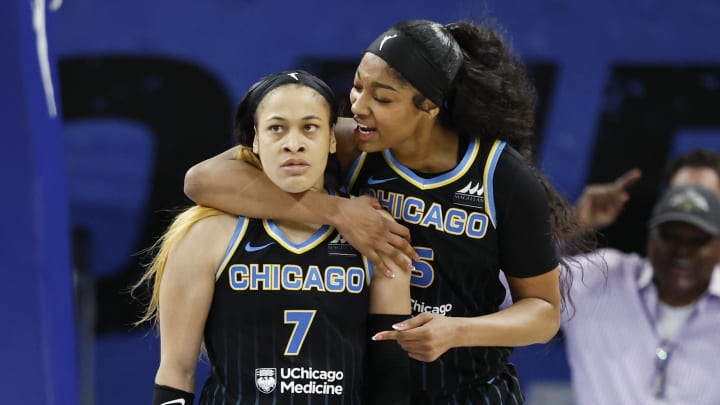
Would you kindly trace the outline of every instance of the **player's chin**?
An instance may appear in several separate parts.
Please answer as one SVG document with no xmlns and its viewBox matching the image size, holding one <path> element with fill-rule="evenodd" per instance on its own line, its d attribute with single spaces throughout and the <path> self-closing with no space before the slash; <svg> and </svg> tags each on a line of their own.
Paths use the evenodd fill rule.
<svg viewBox="0 0 720 405">
<path fill-rule="evenodd" d="M 314 182 L 304 178 L 298 176 L 293 178 L 285 179 L 278 184 L 275 184 L 281 189 L 287 193 L 293 194 L 297 194 L 305 192 L 311 189 L 314 183 Z"/>
<path fill-rule="evenodd" d="M 387 148 L 379 142 L 373 139 L 368 140 L 358 140 L 357 146 L 360 151 L 369 153 L 382 151 Z"/>
</svg>

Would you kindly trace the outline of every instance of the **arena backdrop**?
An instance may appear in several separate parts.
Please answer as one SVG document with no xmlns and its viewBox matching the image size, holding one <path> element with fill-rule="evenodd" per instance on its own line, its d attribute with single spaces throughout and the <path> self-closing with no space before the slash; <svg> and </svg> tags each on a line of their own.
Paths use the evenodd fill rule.
<svg viewBox="0 0 720 405">
<path fill-rule="evenodd" d="M 14 45 L 2 50 L 3 122 L 8 129 L 3 150 L 3 206 L 11 218 L 2 229 L 2 261 L 9 281 L 2 302 L 31 304 L 17 307 L 19 327 L 3 347 L 17 359 L 3 374 L 17 376 L 3 381 L 12 392 L 32 392 L 38 400 L 17 403 L 62 404 L 75 402 L 113 404 L 148 402 L 158 355 L 155 333 L 131 326 L 141 307 L 125 290 L 138 277 L 147 258 L 139 253 L 161 234 L 174 210 L 190 203 L 182 193 L 182 176 L 191 165 L 231 146 L 231 111 L 242 94 L 256 78 L 283 69 L 302 68 L 322 76 L 345 100 L 361 50 L 388 26 L 402 19 L 423 18 L 441 21 L 496 19 L 526 63 L 538 89 L 537 163 L 566 197 L 573 202 L 586 183 L 610 180 L 634 166 L 644 173 L 618 223 L 605 231 L 602 243 L 628 251 L 643 252 L 648 212 L 661 187 L 661 170 L 668 157 L 697 146 L 720 150 L 720 48 L 716 43 L 720 8 L 718 0 L 612 0 L 601 2 L 558 0 L 495 1 L 465 0 L 415 0 L 346 2 L 325 0 L 287 1 L 236 0 L 174 1 L 9 0 L 3 3 L 3 31 Z M 561 352 L 543 351 L 544 376 L 567 378 Z M 20 376 L 32 375 L 33 362 L 45 363 L 44 391 Z M 529 388 L 537 371 L 518 360 Z"/>
</svg>

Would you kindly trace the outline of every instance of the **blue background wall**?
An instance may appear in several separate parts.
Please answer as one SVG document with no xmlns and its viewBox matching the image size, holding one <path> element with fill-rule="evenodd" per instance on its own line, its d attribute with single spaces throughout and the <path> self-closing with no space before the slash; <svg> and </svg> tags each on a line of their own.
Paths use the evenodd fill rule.
<svg viewBox="0 0 720 405">
<path fill-rule="evenodd" d="M 73 306 L 73 287 L 70 263 L 68 207 L 63 149 L 64 142 L 59 103 L 56 94 L 57 76 L 52 38 L 45 29 L 52 31 L 52 21 L 47 19 L 44 2 L 8 0 L 0 2 L 0 36 L 3 42 L 0 54 L 0 123 L 2 142 L 0 149 L 0 184 L 2 188 L 0 207 L 5 215 L 0 222 L 0 267 L 3 277 L 0 287 L 0 305 L 3 309 L 3 331 L 0 335 L 0 355 L 4 363 L 0 373 L 1 402 L 17 404 L 75 405 L 78 400 L 76 349 Z"/>
<path fill-rule="evenodd" d="M 437 0 L 368 1 L 353 3 L 325 0 L 288 1 L 222 0 L 199 2 L 185 0 L 55 1 L 47 12 L 52 54 L 56 57 L 56 88 L 63 126 L 59 133 L 65 147 L 36 146 L 37 151 L 60 167 L 48 181 L 51 185 L 66 184 L 67 201 L 60 192 L 54 207 L 70 219 L 60 232 L 72 236 L 58 246 L 59 250 L 72 244 L 78 291 L 80 390 L 87 403 L 119 404 L 148 402 L 158 355 L 155 333 L 129 326 L 140 307 L 125 291 L 140 273 L 144 258 L 136 253 L 150 245 L 167 223 L 172 209 L 189 203 L 182 194 L 182 176 L 187 168 L 231 145 L 230 118 L 233 106 L 251 83 L 268 73 L 300 66 L 321 75 L 342 95 L 348 90 L 359 52 L 384 29 L 401 19 L 426 18 L 441 21 L 495 19 L 504 26 L 516 50 L 524 57 L 539 89 L 537 163 L 570 200 L 574 200 L 586 182 L 610 180 L 631 167 L 640 167 L 645 174 L 618 225 L 606 229 L 606 243 L 627 250 L 643 251 L 647 215 L 660 187 L 661 167 L 670 155 L 699 146 L 720 150 L 720 48 L 717 44 L 720 0 L 610 0 L 603 2 L 556 0 L 499 1 Z M 561 343 L 520 350 L 516 356 L 527 387 L 542 379 L 568 379 Z M 20 148 L 40 133 L 29 126 L 34 115 L 14 115 L 17 137 L 3 137 L 12 148 Z M 35 170 L 39 160 L 25 161 L 7 148 L 4 170 Z M 72 345 L 73 327 L 69 322 L 51 343 Z M 2 64 L 2 72 L 10 82 L 28 67 Z M 25 209 L 26 220 L 50 226 L 45 218 Z M 29 25 L 29 12 L 14 11 L 14 20 Z M 2 49 L 3 62 L 18 57 L 18 51 Z M 28 322 L 46 317 L 47 311 L 28 312 Z M 3 112 L 10 112 L 12 93 L 3 96 Z M 2 250 L 2 264 L 18 267 Z M 4 246 L 13 236 L 13 231 L 0 233 Z M 12 92 L 27 94 L 26 86 L 9 87 Z M 18 8 L 30 7 L 30 1 L 13 0 Z M 3 209 L 16 208 L 4 194 Z M 31 174 L 18 184 L 33 182 L 38 176 Z M 17 46 L 33 48 L 36 44 L 26 40 Z M 9 274 L 10 280 L 19 283 L 22 276 Z M 5 114 L 2 123 L 10 122 L 12 114 Z M 28 102 L 33 106 L 45 102 L 41 99 Z"/>
</svg>

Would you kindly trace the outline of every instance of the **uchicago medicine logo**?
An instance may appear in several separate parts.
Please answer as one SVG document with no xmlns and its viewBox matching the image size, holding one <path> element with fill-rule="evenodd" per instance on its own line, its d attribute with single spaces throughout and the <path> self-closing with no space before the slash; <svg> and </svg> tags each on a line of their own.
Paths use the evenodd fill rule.
<svg viewBox="0 0 720 405">
<path fill-rule="evenodd" d="M 258 368 L 255 372 L 255 376 L 256 386 L 260 392 L 267 394 L 272 393 L 279 384 L 280 393 L 327 395 L 342 395 L 344 390 L 343 384 L 344 374 L 342 371 L 323 370 L 301 367 L 294 368 L 281 368 L 281 372 L 278 379 L 277 368 Z"/>
<path fill-rule="evenodd" d="M 277 373 L 276 368 L 257 368 L 255 371 L 255 380 L 256 386 L 261 393 L 269 394 L 275 389 L 277 381 Z"/>
</svg>

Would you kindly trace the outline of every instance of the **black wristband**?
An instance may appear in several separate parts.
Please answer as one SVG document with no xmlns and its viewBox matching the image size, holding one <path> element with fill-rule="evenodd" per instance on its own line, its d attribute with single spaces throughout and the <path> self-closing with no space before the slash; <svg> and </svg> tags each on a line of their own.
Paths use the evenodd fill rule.
<svg viewBox="0 0 720 405">
<path fill-rule="evenodd" d="M 194 394 L 181 390 L 167 386 L 155 384 L 153 394 L 152 405 L 194 405 Z"/>
<path fill-rule="evenodd" d="M 407 320 L 413 316 L 410 314 L 371 314 L 373 313 L 367 315 L 367 333 L 369 338 L 370 338 L 380 331 L 393 330 L 392 325 Z"/>
<path fill-rule="evenodd" d="M 364 374 L 364 390 L 366 403 L 370 405 L 402 405 L 409 404 L 411 391 L 410 380 L 410 357 L 395 340 L 382 341 L 371 341 L 371 337 L 378 332 L 386 330 L 392 330 L 392 325 L 409 319 L 411 315 L 401 315 L 369 314 L 367 318 L 367 330 L 368 340 L 366 351 Z"/>
</svg>

